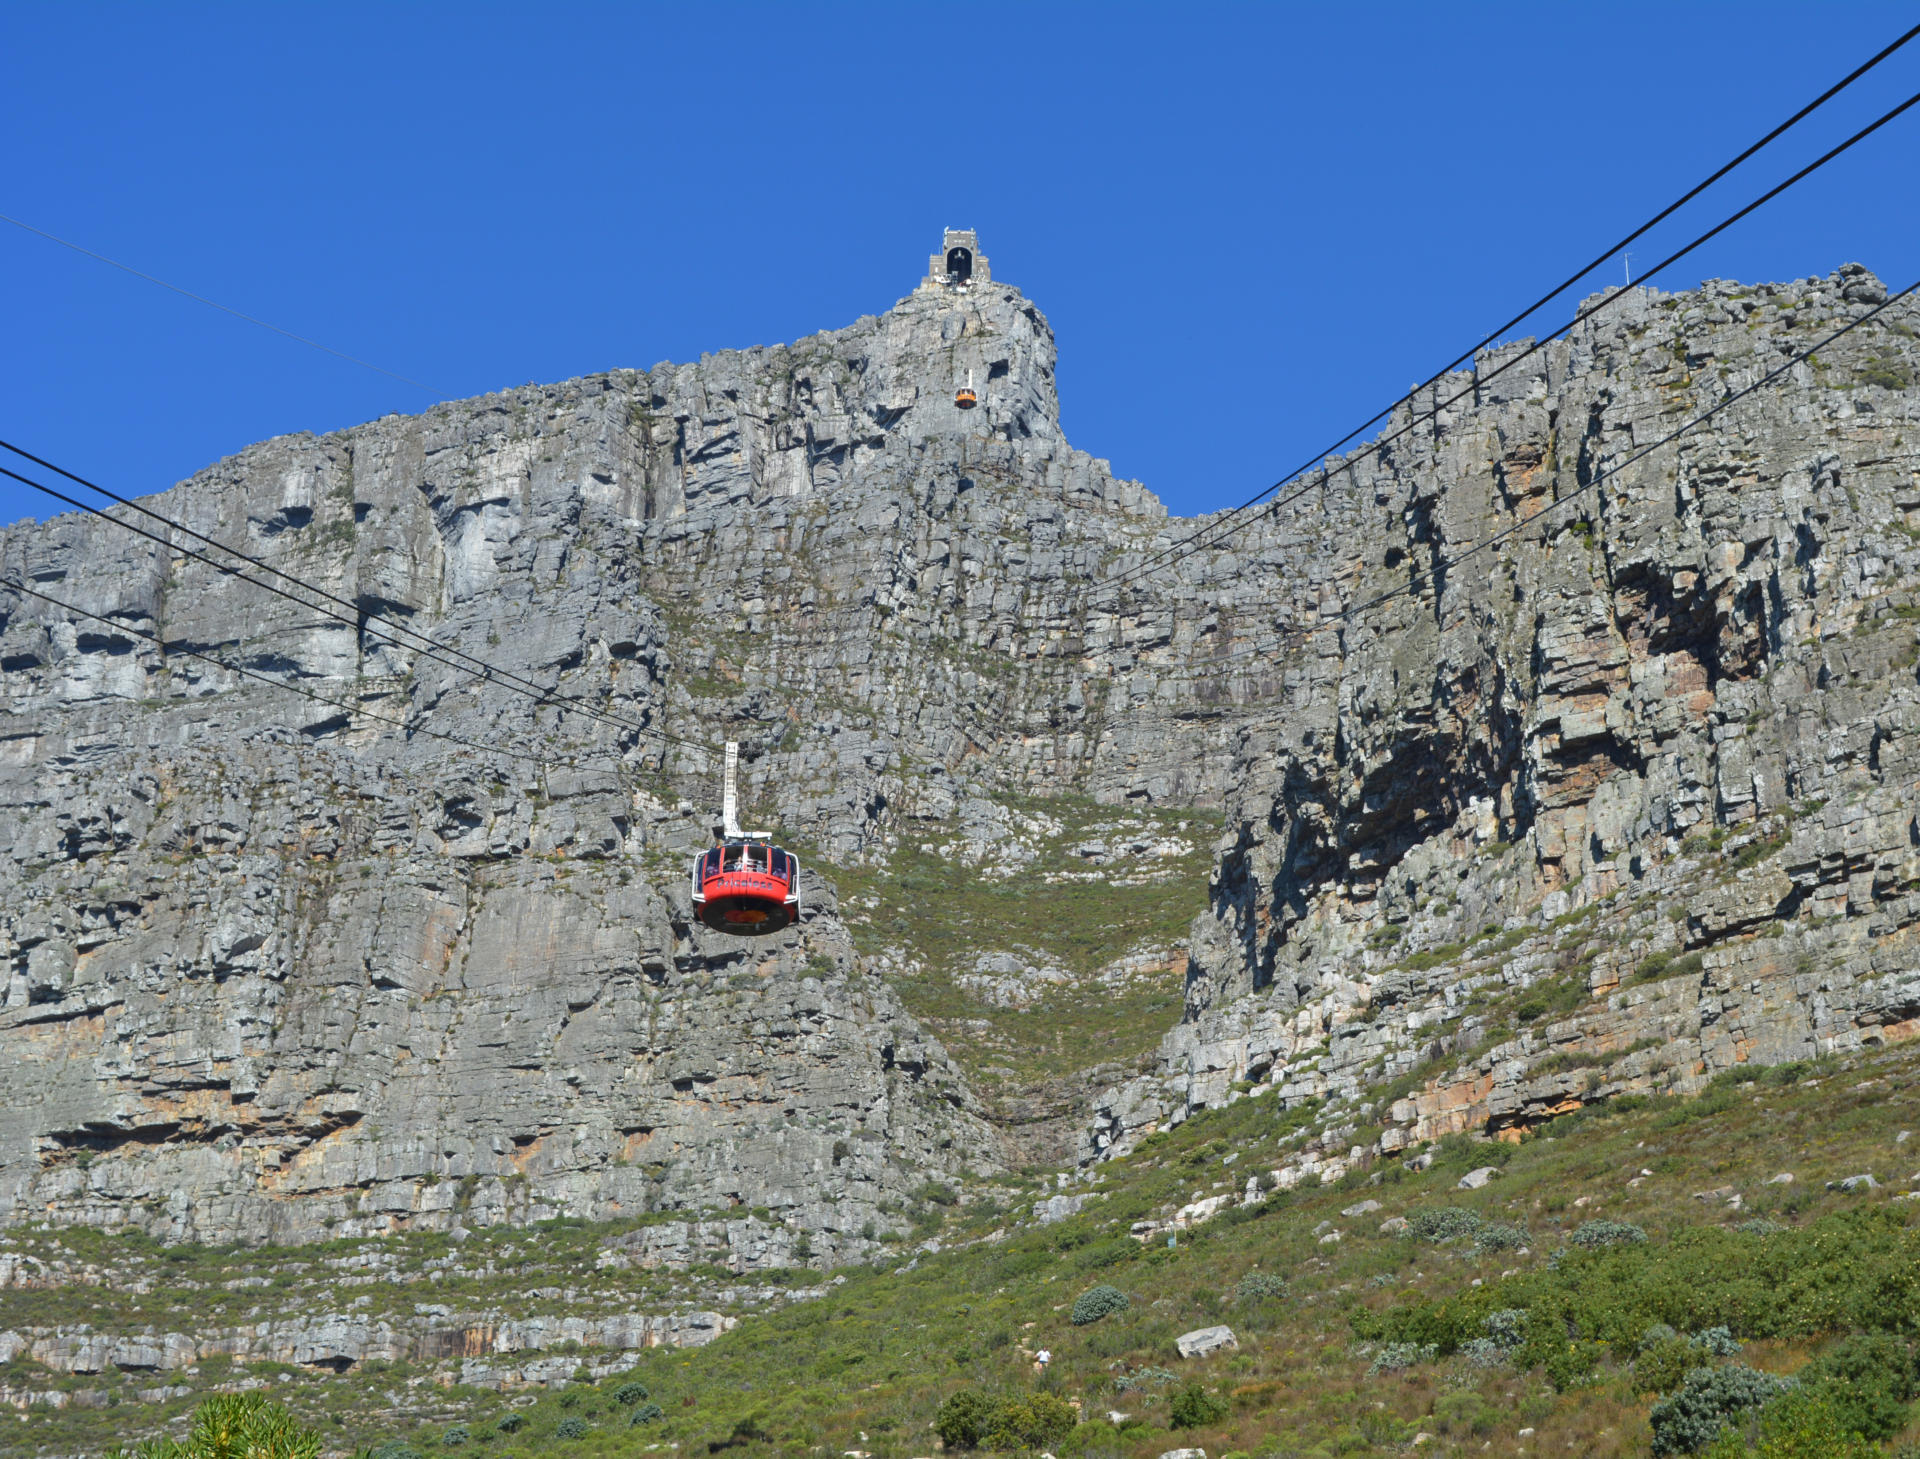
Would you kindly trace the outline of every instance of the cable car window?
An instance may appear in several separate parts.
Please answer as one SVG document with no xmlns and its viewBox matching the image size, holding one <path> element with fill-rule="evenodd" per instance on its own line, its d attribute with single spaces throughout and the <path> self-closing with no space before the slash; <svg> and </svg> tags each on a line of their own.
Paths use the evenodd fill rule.
<svg viewBox="0 0 1920 1459">
<path fill-rule="evenodd" d="M 716 875 L 720 871 L 721 859 L 720 852 L 716 849 L 707 852 L 701 859 L 701 875 L 703 879 Z"/>
<path fill-rule="evenodd" d="M 949 279 L 956 282 L 966 282 L 970 279 L 972 268 L 972 256 L 970 250 L 963 247 L 956 247 L 949 250 L 946 255 L 946 271 Z"/>
<path fill-rule="evenodd" d="M 784 880 L 789 879 L 789 857 L 784 850 L 776 848 L 771 851 L 771 870 L 773 875 Z"/>
</svg>

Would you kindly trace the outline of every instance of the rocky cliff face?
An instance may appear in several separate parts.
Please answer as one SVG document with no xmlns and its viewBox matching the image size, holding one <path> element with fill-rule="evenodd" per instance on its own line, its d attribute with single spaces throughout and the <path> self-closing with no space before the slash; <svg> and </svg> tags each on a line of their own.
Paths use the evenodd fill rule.
<svg viewBox="0 0 1920 1459">
<path fill-rule="evenodd" d="M 1260 1090 L 1370 1102 L 1380 1150 L 1457 1127 L 1514 1125 L 1609 1087 L 1689 1087 L 1720 1062 L 1901 1033 L 1920 1000 L 1903 978 L 1913 833 L 1906 728 L 1914 699 L 1912 310 L 1893 310 L 1781 384 L 1559 509 L 1554 501 L 1879 296 L 1867 274 L 1777 288 L 1633 295 L 1589 328 L 1294 504 L 1120 588 L 1114 575 L 1192 529 L 1060 436 L 1052 333 L 1014 288 L 924 286 L 884 315 L 797 343 L 508 393 L 247 450 L 155 500 L 158 511 L 356 604 L 348 623 L 212 570 L 169 530 L 160 544 L 75 516 L 1 535 L 0 732 L 0 1209 L 8 1220 L 137 1227 L 169 1239 L 268 1239 L 622 1215 L 760 1208 L 736 1267 L 861 1256 L 932 1183 L 1050 1156 L 1087 1110 L 1064 1069 L 1115 1079 L 1082 1146 L 1090 1160 L 1195 1107 Z M 684 864 L 707 833 L 723 739 L 743 743 L 747 820 L 778 825 L 809 866 L 807 919 L 788 937 L 744 945 L 691 923 Z M 1074 1055 L 1059 1028 L 1105 1006 L 1147 1042 L 1181 1019 L 1143 1075 L 1097 1020 Z M 393 642 L 394 623 L 488 662 L 492 677 Z M 1228 828 L 1209 889 L 1192 848 L 1225 807 Z M 1005 1041 L 1024 1037 L 1052 1078 L 1021 1086 Z M 1456 567 L 1458 549 L 1537 516 L 1537 526 Z M 1408 583 L 1415 593 L 1349 621 L 1341 609 Z M 963 414 L 951 391 L 972 370 L 982 406 Z"/>
<path fill-rule="evenodd" d="M 1460 1129 L 1512 1132 L 1592 1098 L 1638 1090 L 1695 1090 L 1716 1070 L 1911 1036 L 1920 1000 L 1915 964 L 1917 656 L 1920 652 L 1920 403 L 1914 309 L 1904 300 L 1779 381 L 1652 453 L 1628 459 L 1888 296 L 1874 276 L 1852 266 L 1824 280 L 1630 298 L 1338 478 L 1372 548 L 1347 559 L 1341 603 L 1412 591 L 1304 640 L 1282 697 L 1239 741 L 1211 911 L 1196 924 L 1185 1022 L 1166 1042 L 1156 1074 L 1109 1093 L 1082 1153 L 1091 1159 L 1190 1109 L 1255 1092 L 1350 1101 L 1385 1151 Z"/>
<path fill-rule="evenodd" d="M 491 396 L 330 436 L 275 439 L 221 463 L 154 501 L 158 511 L 357 605 L 346 621 L 213 570 L 168 528 L 159 544 L 75 515 L 0 534 L 1 871 L 0 1208 L 9 1219 L 135 1226 L 166 1238 L 298 1240 L 399 1228 L 761 1206 L 820 1260 L 858 1252 L 912 1189 L 1000 1163 L 1001 1137 L 947 1055 L 857 954 L 814 855 L 857 866 L 923 834 L 1017 867 L 1013 834 L 1034 794 L 1108 803 L 1124 834 L 1130 809 L 1219 803 L 1241 694 L 1257 696 L 1270 668 L 1225 691 L 1193 666 L 1224 633 L 1220 604 L 1175 575 L 1125 614 L 1092 603 L 1091 584 L 1168 530 L 1156 501 L 1060 438 L 1050 329 L 1017 291 L 925 287 L 885 315 L 795 344 Z M 724 738 L 743 741 L 748 820 L 778 824 L 807 860 L 809 915 L 797 935 L 758 945 L 715 936 L 690 922 L 684 866 L 710 826 Z M 394 624 L 487 660 L 494 678 L 394 642 Z M 951 390 L 972 369 L 983 404 L 963 415 Z M 508 691 L 508 674 L 551 694 L 544 702 Z"/>
</svg>

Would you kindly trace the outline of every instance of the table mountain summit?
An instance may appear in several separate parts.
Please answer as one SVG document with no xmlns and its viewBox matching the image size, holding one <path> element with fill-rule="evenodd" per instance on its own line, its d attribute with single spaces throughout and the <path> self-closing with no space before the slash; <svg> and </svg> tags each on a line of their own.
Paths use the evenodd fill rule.
<svg viewBox="0 0 1920 1459">
<path fill-rule="evenodd" d="M 1910 955 L 1919 491 L 1913 310 L 1902 301 L 1670 445 L 1620 463 L 1886 297 L 1861 267 L 1787 285 L 1625 292 L 1572 334 L 1493 376 L 1525 346 L 1505 346 L 1396 414 L 1385 444 L 1331 467 L 1311 491 L 1136 574 L 1130 570 L 1198 530 L 1061 435 L 1052 329 L 963 234 L 949 234 L 921 285 L 887 312 L 801 341 L 484 396 L 331 434 L 265 441 L 150 499 L 157 541 L 79 514 L 0 532 L 0 1215 L 140 1231 L 166 1240 L 295 1242 L 397 1230 L 643 1216 L 655 1254 L 757 1266 L 858 1260 L 898 1230 L 915 1193 L 1027 1165 L 1097 1160 L 1203 1105 L 1259 1096 L 1351 1106 L 1354 1143 L 1387 1154 L 1453 1129 L 1512 1130 L 1613 1089 L 1689 1089 L 1726 1064 L 1905 1036 L 1920 1006 Z M 796 932 L 755 944 L 710 933 L 691 918 L 686 863 L 709 837 L 725 740 L 742 744 L 744 818 L 777 828 L 805 866 L 807 914 Z M 1539 927 L 1584 916 L 1610 932 L 1605 948 L 1563 966 L 1525 941 Z M 188 528 L 286 573 L 284 597 L 222 570 Z"/>
</svg>

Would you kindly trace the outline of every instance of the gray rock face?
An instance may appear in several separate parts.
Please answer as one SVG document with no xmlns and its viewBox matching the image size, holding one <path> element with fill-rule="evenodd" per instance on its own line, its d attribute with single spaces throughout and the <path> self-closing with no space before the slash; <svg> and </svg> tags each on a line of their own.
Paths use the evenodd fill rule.
<svg viewBox="0 0 1920 1459">
<path fill-rule="evenodd" d="M 664 1346 L 702 1346 L 735 1325 L 736 1319 L 713 1311 L 656 1316 L 624 1314 L 601 1318 L 570 1316 L 515 1318 L 496 1312 L 459 1314 L 440 1304 L 423 1304 L 412 1317 L 396 1320 L 349 1313 L 318 1315 L 299 1321 L 275 1321 L 191 1333 L 164 1331 L 132 1336 L 101 1333 L 84 1326 L 0 1331 L 0 1361 L 29 1360 L 59 1374 L 91 1375 L 112 1371 L 157 1374 L 184 1369 L 207 1358 L 226 1357 L 242 1362 L 268 1361 L 342 1371 L 367 1360 L 418 1361 L 457 1357 L 517 1357 L 518 1363 L 468 1363 L 461 1379 L 493 1386 L 548 1381 L 546 1369 L 562 1380 L 578 1365 L 577 1357 L 536 1358 L 537 1353 L 564 1345 L 617 1352 Z"/>
<path fill-rule="evenodd" d="M 1913 847 L 1920 563 L 1920 359 L 1907 300 L 1670 443 L 1646 449 L 1887 296 L 1877 280 L 1852 264 L 1827 279 L 1751 288 L 1715 282 L 1681 297 L 1638 291 L 1504 376 L 1486 379 L 1508 350 L 1438 389 L 1469 394 L 1340 475 L 1365 523 L 1335 595 L 1342 606 L 1399 595 L 1299 643 L 1283 693 L 1239 743 L 1211 910 L 1194 924 L 1186 1019 L 1162 1047 L 1159 1072 L 1107 1093 L 1082 1155 L 1093 1159 L 1194 1108 L 1240 1097 L 1236 1082 L 1272 1083 L 1285 1101 L 1328 1095 L 1364 1103 L 1370 1084 L 1427 1069 L 1420 1091 L 1386 1110 L 1385 1152 L 1459 1129 L 1513 1130 L 1614 1092 L 1697 1089 L 1717 1070 L 1913 1036 L 1920 1001 L 1911 973 L 1920 868 Z"/>
<path fill-rule="evenodd" d="M 1917 520 L 1914 313 L 1905 303 L 1703 430 L 1570 494 L 1875 298 L 1879 282 L 1852 267 L 1824 281 L 1666 297 L 1644 292 L 1287 506 L 1125 584 L 1115 577 L 1196 530 L 1061 437 L 1051 329 L 1014 288 L 928 281 L 886 314 L 798 342 L 451 403 L 334 435 L 264 442 L 152 500 L 156 510 L 351 604 L 341 623 L 304 587 L 279 597 L 212 568 L 170 527 L 155 542 L 73 515 L 0 535 L 0 1219 L 136 1227 L 167 1239 L 262 1240 L 671 1211 L 633 1261 L 829 1262 L 868 1255 L 915 1189 L 1022 1158 L 843 923 L 830 874 L 914 846 L 990 877 L 1049 875 L 1014 846 L 1056 795 L 1100 802 L 1115 818 L 1071 853 L 1078 879 L 1116 887 L 1168 852 L 1140 808 L 1226 808 L 1227 830 L 1187 948 L 1114 948 L 1150 967 L 1186 966 L 1186 1007 L 1153 1072 L 1102 1095 L 1084 1159 L 1264 1083 L 1286 1101 L 1363 1091 L 1431 1063 L 1433 1076 L 1389 1112 L 1382 1150 L 1457 1129 L 1519 1126 L 1613 1088 L 1694 1088 L 1712 1069 L 1920 1029 L 1912 959 Z M 806 863 L 807 919 L 784 937 L 745 945 L 692 922 L 685 861 L 707 836 L 723 740 L 742 742 L 746 820 L 779 827 Z M 1497 1028 L 1471 998 L 1567 979 L 1565 921 L 1603 906 L 1615 941 L 1576 964 L 1603 1003 Z M 1062 971 L 983 927 L 962 968 L 982 1006 L 1033 1006 Z M 1343 1143 L 1302 1154 L 1328 1170 L 1361 1157 Z M 740 1205 L 762 1213 L 720 1234 L 709 1218 Z M 1412 587 L 1355 620 L 1343 608 Z M 1642 979 L 1649 957 L 1688 976 Z M 979 409 L 952 400 L 971 370 Z"/>
<path fill-rule="evenodd" d="M 0 1218 L 137 1227 L 168 1239 L 293 1241 L 404 1228 L 762 1207 L 818 1262 L 864 1253 L 906 1191 L 999 1163 L 1002 1144 L 954 1066 L 856 954 L 814 857 L 869 860 L 919 828 L 984 855 L 1013 802 L 1065 790 L 1116 806 L 1219 803 L 1243 698 L 1272 677 L 1267 666 L 1225 690 L 1200 665 L 1226 641 L 1279 643 L 1271 620 L 1235 633 L 1234 589 L 1195 586 L 1216 564 L 1196 563 L 1121 602 L 1094 602 L 1096 580 L 1169 540 L 1161 507 L 1060 437 L 1051 330 L 1013 288 L 928 283 L 885 315 L 800 342 L 454 403 L 326 437 L 286 437 L 250 449 L 151 501 L 166 516 L 353 605 L 340 623 L 305 586 L 278 596 L 212 568 L 185 534 L 158 526 L 163 545 L 80 515 L 0 532 L 0 721 Z M 801 846 L 809 913 L 796 934 L 748 945 L 691 923 L 685 862 L 707 836 L 723 739 L 742 741 L 745 811 Z M 1159 853 L 1124 827 L 1085 864 Z M 963 414 L 952 390 L 972 370 L 981 405 Z"/>
</svg>

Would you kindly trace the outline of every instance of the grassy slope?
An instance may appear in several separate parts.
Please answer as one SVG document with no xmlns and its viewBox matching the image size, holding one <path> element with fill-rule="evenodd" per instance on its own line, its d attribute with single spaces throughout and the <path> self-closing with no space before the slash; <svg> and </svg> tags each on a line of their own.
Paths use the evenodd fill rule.
<svg viewBox="0 0 1920 1459">
<path fill-rule="evenodd" d="M 902 846 L 885 866 L 830 867 L 849 928 L 862 952 L 898 951 L 910 968 L 889 978 L 910 1010 L 937 1033 L 988 1097 L 1099 1065 L 1136 1061 L 1151 1051 L 1179 1017 L 1182 977 L 1178 967 L 1131 982 L 1120 993 L 1087 980 L 1049 993 L 1025 1008 L 995 1007 L 955 982 L 973 955 L 985 950 L 1014 950 L 1088 980 L 1113 959 L 1141 949 L 1165 955 L 1183 941 L 1194 916 L 1205 907 L 1213 818 L 1203 813 L 1108 807 L 1063 796 L 1030 803 L 1057 828 L 1034 837 L 1035 860 L 1012 876 L 996 878 L 917 845 Z M 1093 867 L 1071 850 L 1088 839 L 1144 832 L 1185 845 L 1185 853 Z"/>
<path fill-rule="evenodd" d="M 1191 1441 L 1214 1455 L 1384 1452 L 1428 1431 L 1431 1452 L 1515 1451 L 1522 1427 L 1538 1452 L 1645 1453 L 1648 1405 L 1622 1355 L 1594 1348 L 1595 1374 L 1562 1394 L 1542 1370 L 1475 1369 L 1456 1357 L 1420 1364 L 1400 1376 L 1367 1376 L 1377 1346 L 1355 1336 L 1394 1304 L 1460 1295 L 1498 1306 L 1555 1284 L 1549 1253 L 1591 1215 L 1638 1223 L 1650 1233 L 1649 1260 L 1687 1251 L 1693 1233 L 1765 1217 L 1798 1231 L 1847 1210 L 1877 1209 L 1902 1226 L 1912 1206 L 1895 1200 L 1920 1156 L 1895 1138 L 1914 1119 L 1920 1052 L 1902 1049 L 1717 1087 L 1700 1100 L 1635 1102 L 1566 1119 L 1514 1147 L 1453 1140 L 1426 1173 L 1391 1165 L 1349 1176 L 1340 1189 L 1287 1192 L 1182 1234 L 1177 1249 L 1128 1238 L 1128 1223 L 1210 1192 L 1241 1187 L 1314 1112 L 1280 1113 L 1267 1097 L 1198 1116 L 1100 1172 L 1100 1198 L 1071 1220 L 1038 1229 L 1022 1219 L 1037 1182 L 949 1210 L 946 1250 L 888 1270 L 854 1270 L 823 1299 L 752 1316 L 707 1349 L 637 1354 L 632 1370 L 665 1409 L 664 1420 L 636 1427 L 610 1395 L 620 1380 L 577 1384 L 513 1411 L 510 1395 L 451 1387 L 424 1367 L 276 1381 L 276 1395 L 323 1420 L 341 1444 L 396 1437 L 429 1455 L 450 1423 L 473 1431 L 463 1454 L 615 1456 L 673 1444 L 689 1455 L 725 1446 L 793 1454 L 861 1448 L 883 1459 L 933 1454 L 929 1423 L 943 1395 L 967 1384 L 1010 1395 L 1040 1386 L 1079 1400 L 1089 1420 L 1065 1447 L 1076 1452 L 1142 1459 Z M 47 1413 L 6 1422 L 6 1452 L 82 1452 L 108 1432 L 138 1432 L 188 1404 Z M 1528 1250 L 1481 1254 L 1465 1242 L 1437 1246 L 1377 1230 L 1388 1216 L 1441 1204 L 1529 1228 Z M 1153 1369 L 1199 1379 L 1230 1402 L 1229 1417 L 1194 1433 L 1167 1429 L 1168 1385 Z M 1131 1308 L 1086 1328 L 1066 1321 L 1072 1298 L 1099 1280 L 1126 1291 Z M 1239 1332 L 1239 1351 L 1193 1362 L 1176 1357 L 1176 1334 L 1221 1320 Z M 1748 1344 L 1749 1361 L 1790 1371 L 1819 1339 L 1812 1329 Z M 552 1263 L 590 1288 L 592 1231 L 552 1232 Z M 44 1318 L 57 1293 L 0 1292 L 0 1327 Z M 1252 1271 L 1286 1278 L 1285 1299 L 1239 1302 L 1234 1287 Z M 1503 1176 L 1478 1192 L 1455 1189 L 1465 1168 L 1505 1160 Z M 1871 1170 L 1882 1188 L 1850 1194 L 1825 1189 L 1826 1180 Z M 1730 1187 L 1743 1197 L 1742 1211 L 1695 1193 Z M 586 1437 L 564 1440 L 554 1432 L 569 1417 L 584 1421 Z M 1055 1361 L 1040 1375 L 1028 1355 L 1044 1345 Z M 1367 1198 L 1383 1209 L 1350 1218 L 1340 1212 Z M 7 1380 L 47 1384 L 17 1363 Z M 513 1434 L 496 1432 L 509 1411 L 524 1420 Z M 1474 1298 L 1473 1282 L 1502 1283 L 1500 1291 Z M 1109 1408 L 1133 1416 L 1119 1428 L 1103 1421 Z M 1765 1183 L 1781 1170 L 1795 1173 L 1792 1186 Z M 58 1304 L 87 1300 L 70 1288 Z"/>
</svg>

